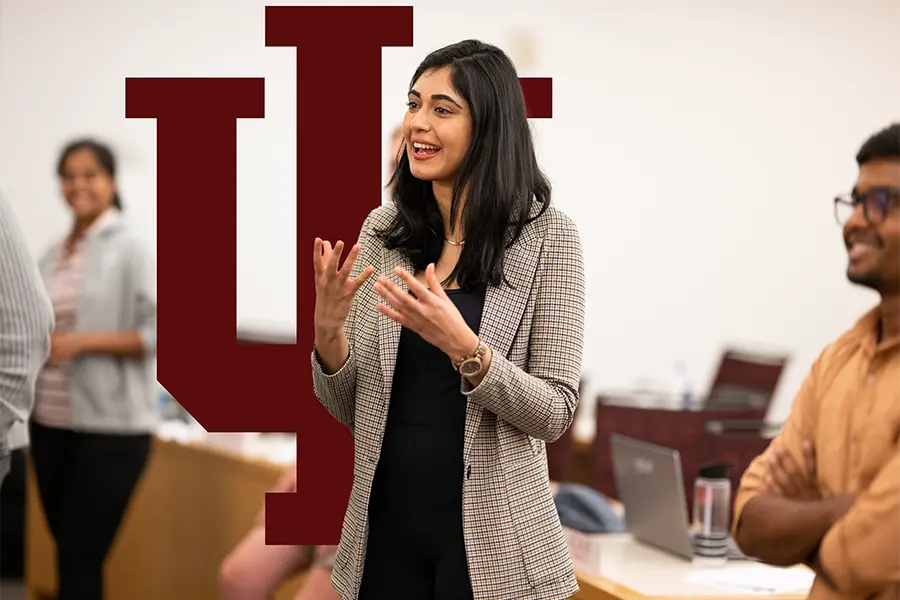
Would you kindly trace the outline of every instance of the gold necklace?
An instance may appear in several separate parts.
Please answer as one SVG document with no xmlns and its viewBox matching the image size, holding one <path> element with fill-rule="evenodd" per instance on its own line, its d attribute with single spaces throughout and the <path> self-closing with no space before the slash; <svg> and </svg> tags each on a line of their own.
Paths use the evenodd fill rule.
<svg viewBox="0 0 900 600">
<path fill-rule="evenodd" d="M 449 239 L 450 238 L 445 238 L 446 241 L 450 244 L 454 246 L 461 246 L 465 244 L 465 241 L 456 242 Z"/>
</svg>

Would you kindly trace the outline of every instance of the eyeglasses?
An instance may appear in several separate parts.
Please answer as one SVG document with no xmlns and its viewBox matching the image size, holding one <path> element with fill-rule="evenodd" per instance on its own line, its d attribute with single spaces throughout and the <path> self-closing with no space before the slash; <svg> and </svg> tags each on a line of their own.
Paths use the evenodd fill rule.
<svg viewBox="0 0 900 600">
<path fill-rule="evenodd" d="M 852 192 L 851 194 L 838 196 L 834 200 L 835 217 L 839 225 L 843 226 L 856 211 L 857 207 L 861 205 L 863 209 L 863 216 L 869 224 L 876 225 L 880 224 L 888 214 L 897 208 L 900 203 L 900 190 L 888 188 L 875 188 L 864 193 Z"/>
</svg>

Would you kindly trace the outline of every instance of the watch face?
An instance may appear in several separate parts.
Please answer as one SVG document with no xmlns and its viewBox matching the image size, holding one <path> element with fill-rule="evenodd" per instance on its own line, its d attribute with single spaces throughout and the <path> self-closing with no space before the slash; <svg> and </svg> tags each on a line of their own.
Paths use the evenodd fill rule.
<svg viewBox="0 0 900 600">
<path fill-rule="evenodd" d="M 476 359 L 470 359 L 463 362 L 460 367 L 460 372 L 465 376 L 471 376 L 476 375 L 480 372 L 481 368 L 481 364 L 480 360 Z"/>
</svg>

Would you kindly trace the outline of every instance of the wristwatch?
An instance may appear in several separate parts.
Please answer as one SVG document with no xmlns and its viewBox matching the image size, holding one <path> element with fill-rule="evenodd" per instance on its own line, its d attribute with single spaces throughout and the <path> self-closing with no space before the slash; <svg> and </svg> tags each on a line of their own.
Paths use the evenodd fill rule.
<svg viewBox="0 0 900 600">
<path fill-rule="evenodd" d="M 487 347 L 479 337 L 477 349 L 471 354 L 459 360 L 454 362 L 453 367 L 462 375 L 468 377 L 474 377 L 481 373 L 483 366 L 483 359 L 487 351 Z"/>
</svg>

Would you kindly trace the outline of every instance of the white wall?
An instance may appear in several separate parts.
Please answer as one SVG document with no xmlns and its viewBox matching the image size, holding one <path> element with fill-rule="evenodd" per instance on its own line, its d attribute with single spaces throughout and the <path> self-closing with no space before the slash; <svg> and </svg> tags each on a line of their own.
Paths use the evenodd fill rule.
<svg viewBox="0 0 900 600">
<path fill-rule="evenodd" d="M 831 212 L 831 197 L 851 187 L 855 174 L 854 153 L 866 136 L 900 116 L 900 41 L 896 36 L 900 5 L 894 0 L 695 0 L 516 2 L 458 0 L 451 3 L 415 2 L 415 48 L 385 48 L 382 118 L 385 136 L 403 115 L 407 78 L 429 50 L 468 36 L 504 45 L 513 29 L 532 29 L 539 43 L 535 68 L 520 74 L 554 77 L 554 119 L 535 123 L 543 164 L 555 185 L 555 203 L 580 223 L 589 275 L 589 318 L 585 368 L 593 377 L 593 388 L 627 387 L 641 377 L 668 378 L 675 360 L 684 360 L 699 386 L 705 385 L 725 342 L 773 344 L 791 351 L 794 358 L 771 416 L 782 419 L 808 367 L 824 344 L 846 329 L 876 298 L 844 281 L 845 255 Z M 38 251 L 67 226 L 52 170 L 58 149 L 70 135 L 97 134 L 114 143 L 121 157 L 121 187 L 131 215 L 155 242 L 155 123 L 124 118 L 124 78 L 140 76 L 265 76 L 267 118 L 239 123 L 239 319 L 293 329 L 295 308 L 294 50 L 264 46 L 264 2 L 2 1 L 0 17 L 0 180 L 9 188 L 31 245 Z M 359 119 L 375 116 L 362 108 Z"/>
</svg>

